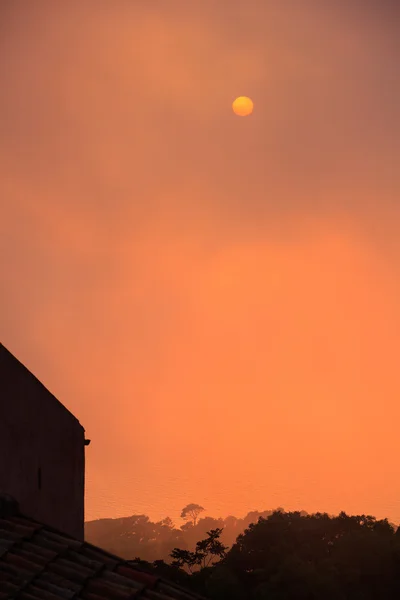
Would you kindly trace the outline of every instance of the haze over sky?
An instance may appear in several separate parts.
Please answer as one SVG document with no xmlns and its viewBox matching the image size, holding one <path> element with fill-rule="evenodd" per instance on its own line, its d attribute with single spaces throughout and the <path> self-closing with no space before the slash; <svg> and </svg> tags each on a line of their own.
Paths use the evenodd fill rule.
<svg viewBox="0 0 400 600">
<path fill-rule="evenodd" d="M 87 449 L 86 519 L 145 513 L 152 518 L 177 517 L 185 503 L 198 501 L 212 516 L 242 515 L 253 509 L 275 508 L 368 513 L 400 522 L 399 432 L 400 250 L 400 148 L 399 3 L 395 0 L 291 0 L 201 1 L 3 0 L 0 5 L 0 339 L 79 419 L 92 443 Z M 253 98 L 254 115 L 243 119 L 232 114 L 231 103 L 240 94 Z"/>
</svg>

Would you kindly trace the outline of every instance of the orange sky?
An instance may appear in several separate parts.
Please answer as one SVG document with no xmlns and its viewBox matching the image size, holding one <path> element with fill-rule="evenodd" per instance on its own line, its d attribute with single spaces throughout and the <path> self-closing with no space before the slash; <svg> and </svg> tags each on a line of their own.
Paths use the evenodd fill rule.
<svg viewBox="0 0 400 600">
<path fill-rule="evenodd" d="M 0 330 L 2 342 L 79 418 L 93 444 L 87 449 L 86 519 L 144 513 L 153 518 L 176 517 L 187 502 L 200 502 L 212 516 L 243 515 L 251 509 L 273 508 L 365 512 L 400 522 L 399 424 L 400 258 L 400 89 L 398 71 L 399 44 L 394 36 L 400 13 L 391 0 L 332 2 L 320 0 L 233 0 L 228 4 L 214 0 L 141 2 L 122 0 L 70 0 L 65 3 L 41 0 L 6 0 L 0 6 Z M 255 100 L 253 116 L 236 118 L 230 109 L 233 98 L 243 94 Z"/>
</svg>

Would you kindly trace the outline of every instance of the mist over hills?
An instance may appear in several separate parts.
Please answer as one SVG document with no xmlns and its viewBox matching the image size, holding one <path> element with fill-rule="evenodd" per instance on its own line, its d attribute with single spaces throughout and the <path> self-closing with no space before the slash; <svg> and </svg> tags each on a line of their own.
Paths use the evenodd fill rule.
<svg viewBox="0 0 400 600">
<path fill-rule="evenodd" d="M 192 520 L 186 521 L 182 526 L 176 525 L 169 517 L 157 522 L 152 522 L 147 515 L 134 515 L 118 518 L 106 518 L 85 522 L 85 539 L 90 542 L 124 558 L 131 559 L 135 557 L 150 561 L 161 559 L 168 560 L 170 552 L 176 547 L 188 549 L 193 549 L 197 541 L 204 538 L 208 530 L 223 527 L 221 539 L 225 545 L 231 546 L 239 535 L 253 522 L 257 522 L 260 517 L 266 518 L 273 513 L 272 509 L 263 511 L 251 511 L 243 519 L 230 515 L 223 519 L 207 516 L 198 519 L 194 524 Z"/>
<path fill-rule="evenodd" d="M 276 511 L 286 512 L 282 507 L 261 511 L 254 510 L 249 512 L 242 518 L 231 515 L 224 518 L 215 518 L 211 516 L 201 516 L 205 510 L 200 507 L 197 518 L 187 517 L 183 525 L 177 525 L 168 517 L 156 522 L 151 521 L 149 517 L 143 514 L 117 518 L 103 518 L 85 522 L 85 539 L 91 543 L 128 560 L 138 557 L 143 560 L 150 561 L 163 560 L 170 562 L 170 552 L 177 547 L 184 549 L 193 550 L 197 542 L 205 538 L 208 531 L 222 527 L 221 542 L 230 548 L 234 544 L 238 536 L 244 532 L 252 523 L 257 523 L 260 518 L 266 519 Z M 303 510 L 298 513 L 304 517 L 310 514 Z M 392 527 L 396 530 L 397 526 L 391 523 Z"/>
<path fill-rule="evenodd" d="M 286 512 L 282 507 L 275 510 L 252 511 L 240 519 L 232 515 L 223 518 L 201 517 L 206 509 L 192 502 L 182 509 L 181 517 L 185 522 L 179 528 L 169 517 L 154 523 L 145 515 L 90 521 L 85 524 L 85 536 L 87 540 L 127 559 L 138 569 L 182 585 L 206 598 L 213 600 L 396 600 L 400 597 L 400 529 L 386 519 L 378 520 L 370 515 L 349 515 L 342 511 L 335 516 L 320 512 L 309 514 L 305 511 Z"/>
</svg>

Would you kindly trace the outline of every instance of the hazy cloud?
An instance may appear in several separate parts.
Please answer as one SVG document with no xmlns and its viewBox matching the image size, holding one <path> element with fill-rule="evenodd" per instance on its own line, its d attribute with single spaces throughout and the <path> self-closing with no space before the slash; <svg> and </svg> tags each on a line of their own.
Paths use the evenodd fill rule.
<svg viewBox="0 0 400 600">
<path fill-rule="evenodd" d="M 395 463 L 393 440 L 399 388 L 395 362 L 399 336 L 399 221 L 400 91 L 394 2 L 249 1 L 244 2 L 145 2 L 72 0 L 67 3 L 16 1 L 0 5 L 0 202 L 1 329 L 3 341 L 78 415 L 93 441 L 88 458 L 88 517 L 138 511 L 179 511 L 182 501 L 198 501 L 225 514 L 280 504 L 334 511 L 359 501 L 360 509 L 400 518 L 395 482 L 377 499 L 364 484 L 361 457 L 382 461 L 377 478 L 390 475 Z M 254 115 L 240 120 L 230 110 L 232 99 L 243 93 L 254 98 Z M 197 455 L 199 441 L 213 422 L 220 427 L 219 447 Z M 262 468 L 268 470 L 268 484 L 259 481 Z M 371 435 L 379 436 L 372 457 Z M 183 456 L 178 444 L 185 443 L 188 456 Z M 252 483 L 245 489 L 241 483 L 248 475 Z"/>
</svg>

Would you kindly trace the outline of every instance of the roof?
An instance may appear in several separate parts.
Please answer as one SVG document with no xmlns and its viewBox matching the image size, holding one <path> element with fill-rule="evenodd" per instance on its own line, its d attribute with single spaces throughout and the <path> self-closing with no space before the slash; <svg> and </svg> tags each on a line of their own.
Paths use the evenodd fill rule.
<svg viewBox="0 0 400 600">
<path fill-rule="evenodd" d="M 3 381 L 10 380 L 10 377 L 14 377 L 15 382 L 15 376 L 19 379 L 24 378 L 29 379 L 37 386 L 41 388 L 45 391 L 47 397 L 64 411 L 84 429 L 75 415 L 60 402 L 27 367 L 20 362 L 1 342 L 0 345 L 0 372 L 3 386 Z"/>
<path fill-rule="evenodd" d="M 198 595 L 137 568 L 130 563 L 86 542 L 77 540 L 50 527 L 37 522 L 19 513 L 17 503 L 8 496 L 2 495 L 0 499 L 0 600 L 134 600 L 204 600 Z"/>
</svg>

